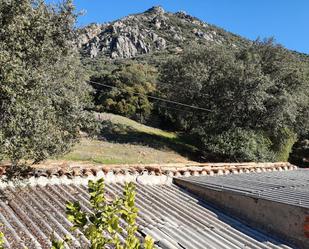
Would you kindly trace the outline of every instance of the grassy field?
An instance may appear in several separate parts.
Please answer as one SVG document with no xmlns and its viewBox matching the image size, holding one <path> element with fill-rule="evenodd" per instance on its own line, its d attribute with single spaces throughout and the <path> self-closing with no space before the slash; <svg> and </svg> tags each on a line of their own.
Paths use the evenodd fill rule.
<svg viewBox="0 0 309 249">
<path fill-rule="evenodd" d="M 99 119 L 103 122 L 103 127 L 101 136 L 97 139 L 82 138 L 79 144 L 76 145 L 70 153 L 56 159 L 63 161 L 85 162 L 97 164 L 119 164 L 142 163 L 185 163 L 191 161 L 195 161 L 198 152 L 196 148 L 186 143 L 174 133 L 143 125 L 130 119 L 117 115 L 104 113 L 99 115 Z"/>
</svg>

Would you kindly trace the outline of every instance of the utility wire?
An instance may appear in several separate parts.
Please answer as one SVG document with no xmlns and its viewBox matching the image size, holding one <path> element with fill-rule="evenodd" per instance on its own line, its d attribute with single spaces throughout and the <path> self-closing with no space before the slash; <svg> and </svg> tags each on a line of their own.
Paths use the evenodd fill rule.
<svg viewBox="0 0 309 249">
<path fill-rule="evenodd" d="M 196 106 L 190 105 L 175 101 L 166 99 L 153 96 L 140 93 L 136 92 L 132 92 L 134 93 L 141 96 L 145 96 L 151 99 L 158 100 L 164 102 L 171 103 L 173 104 L 182 106 L 187 107 L 193 109 L 205 111 L 209 112 L 213 112 L 213 111 L 209 109 Z M 106 84 L 93 81 L 89 80 L 88 82 L 98 85 L 103 86 L 108 88 L 122 90 L 118 87 Z"/>
<path fill-rule="evenodd" d="M 156 104 L 155 105 L 166 109 L 170 109 L 175 110 L 181 112 L 189 113 L 193 114 L 193 111 L 192 111 L 181 109 L 176 108 L 167 106 L 166 105 L 158 104 L 158 102 L 156 102 L 152 104 Z"/>
<path fill-rule="evenodd" d="M 173 89 L 182 89 L 183 87 L 178 85 L 174 85 L 170 83 L 158 82 L 154 83 L 158 86 L 163 85 L 161 86 L 165 87 L 163 86 L 168 87 L 168 85 L 172 86 Z M 208 98 L 210 96 L 207 94 L 199 92 L 201 91 L 191 89 L 187 89 L 186 92 L 195 93 L 200 94 L 198 95 L 206 97 Z"/>
</svg>

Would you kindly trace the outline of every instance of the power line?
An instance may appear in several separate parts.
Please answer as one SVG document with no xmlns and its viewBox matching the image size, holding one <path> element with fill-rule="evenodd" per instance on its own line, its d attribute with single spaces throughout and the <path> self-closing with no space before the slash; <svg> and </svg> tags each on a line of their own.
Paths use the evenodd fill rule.
<svg viewBox="0 0 309 249">
<path fill-rule="evenodd" d="M 174 85 L 170 83 L 158 82 L 154 83 L 157 85 L 161 85 L 167 87 L 169 87 L 165 85 L 169 85 L 173 87 L 173 88 L 180 89 L 184 87 L 178 85 Z M 187 89 L 186 92 L 196 93 L 200 95 L 200 96 L 209 97 L 209 95 L 204 93 L 199 92 L 201 91 L 191 89 Z"/>
<path fill-rule="evenodd" d="M 156 100 L 156 102 L 151 102 L 157 106 L 161 107 L 165 109 L 169 109 L 178 111 L 180 112 L 193 114 L 195 112 L 191 111 L 182 109 L 180 109 L 173 107 L 168 106 L 160 104 L 157 103 L 160 101 Z"/>
<path fill-rule="evenodd" d="M 172 86 L 172 88 L 177 89 L 183 89 L 183 86 L 175 85 L 171 83 L 160 82 L 158 81 L 154 84 L 158 86 L 162 85 L 164 87 Z M 207 97 L 208 99 L 209 95 L 208 94 L 202 93 L 198 90 L 188 89 L 186 89 L 186 92 L 196 93 L 200 95 L 201 96 Z"/>
<path fill-rule="evenodd" d="M 193 111 L 183 110 L 185 109 L 180 109 L 172 107 L 167 106 L 165 105 L 161 105 L 156 102 L 157 103 L 153 103 L 158 106 L 166 109 L 170 109 L 175 110 L 181 112 L 189 113 L 193 114 Z"/>
<path fill-rule="evenodd" d="M 194 106 L 190 105 L 175 101 L 166 99 L 153 96 L 140 93 L 136 92 L 132 92 L 134 93 L 141 96 L 145 96 L 151 99 L 159 100 L 160 101 L 170 103 L 177 105 L 183 106 L 186 107 L 193 109 L 205 111 L 209 112 L 213 112 L 213 111 L 209 109 L 196 106 Z M 122 90 L 118 87 L 106 84 L 93 81 L 89 80 L 88 82 L 98 85 L 103 86 L 108 88 Z"/>
<path fill-rule="evenodd" d="M 157 81 L 155 84 L 158 85 L 162 85 L 164 86 L 169 85 L 173 87 L 173 88 L 177 88 L 180 89 L 184 87 L 176 85 L 175 85 L 171 83 L 169 83 Z M 200 96 L 209 97 L 209 95 L 204 93 L 201 93 L 199 90 L 187 89 L 186 92 L 196 93 L 200 95 Z"/>
</svg>

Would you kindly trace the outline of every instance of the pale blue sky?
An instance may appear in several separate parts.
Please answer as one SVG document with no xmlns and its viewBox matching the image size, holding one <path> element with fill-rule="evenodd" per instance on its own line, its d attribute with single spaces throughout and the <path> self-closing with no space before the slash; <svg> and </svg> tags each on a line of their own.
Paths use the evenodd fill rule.
<svg viewBox="0 0 309 249">
<path fill-rule="evenodd" d="M 79 18 L 78 25 L 83 26 L 94 21 L 100 23 L 114 20 L 130 14 L 142 12 L 151 7 L 157 5 L 161 5 L 165 10 L 173 12 L 183 10 L 189 14 L 197 17 L 208 23 L 214 24 L 234 33 L 241 35 L 250 39 L 262 38 L 274 36 L 277 41 L 288 48 L 309 54 L 309 0 L 74 0 L 78 10 L 85 10 L 86 14 Z M 57 0 L 46 0 L 49 2 L 57 2 Z"/>
</svg>

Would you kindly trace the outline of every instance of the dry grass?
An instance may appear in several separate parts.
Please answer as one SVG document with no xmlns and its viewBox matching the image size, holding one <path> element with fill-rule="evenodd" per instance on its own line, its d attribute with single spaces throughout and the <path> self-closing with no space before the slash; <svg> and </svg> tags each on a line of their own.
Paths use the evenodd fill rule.
<svg viewBox="0 0 309 249">
<path fill-rule="evenodd" d="M 177 134 L 150 127 L 136 122 L 130 119 L 117 115 L 105 113 L 98 115 L 103 122 L 108 124 L 107 128 L 103 129 L 102 135 L 102 139 L 98 140 L 86 138 L 81 139 L 80 143 L 76 145 L 70 153 L 56 159 L 60 161 L 66 161 L 83 162 L 99 164 L 118 164 L 147 163 L 183 163 L 192 162 L 193 160 L 190 155 L 196 153 L 196 148 L 187 144 L 177 137 Z"/>
<path fill-rule="evenodd" d="M 149 147 L 148 146 L 108 142 L 83 138 L 79 144 L 74 147 L 73 151 L 59 159 L 69 161 L 80 161 L 92 163 L 103 164 L 118 164 L 147 163 L 182 163 L 189 162 L 189 160 L 182 156 L 171 150 L 160 150 Z"/>
<path fill-rule="evenodd" d="M 99 119 L 103 121 L 109 121 L 116 125 L 118 125 L 127 126 L 136 131 L 143 133 L 155 135 L 167 138 L 174 139 L 178 137 L 175 133 L 166 131 L 156 128 L 151 127 L 137 122 L 128 118 L 122 116 L 109 113 L 100 113 L 102 114 L 97 114 L 99 115 Z"/>
</svg>

